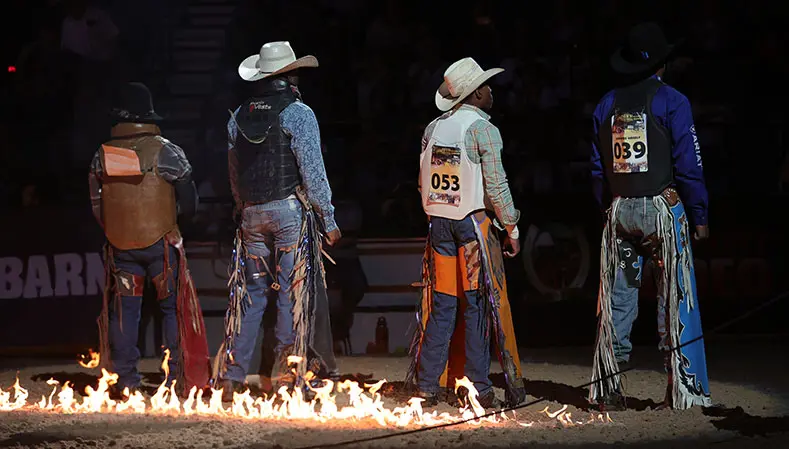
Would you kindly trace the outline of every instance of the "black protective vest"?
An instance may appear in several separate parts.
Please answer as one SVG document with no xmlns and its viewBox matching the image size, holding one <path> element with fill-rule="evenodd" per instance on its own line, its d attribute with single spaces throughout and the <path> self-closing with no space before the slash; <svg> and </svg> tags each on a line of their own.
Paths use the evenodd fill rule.
<svg viewBox="0 0 789 449">
<path fill-rule="evenodd" d="M 656 78 L 650 78 L 635 84 L 615 91 L 613 107 L 600 125 L 599 132 L 600 153 L 609 187 L 613 196 L 630 197 L 646 197 L 658 195 L 673 183 L 672 145 L 669 130 L 658 122 L 652 113 L 652 99 L 659 88 L 665 84 Z"/>
<path fill-rule="evenodd" d="M 238 129 L 236 139 L 238 186 L 240 198 L 243 202 L 263 203 L 286 198 L 296 192 L 301 180 L 296 158 L 291 149 L 291 137 L 285 133 L 281 126 L 279 116 L 284 109 L 297 100 L 298 96 L 290 84 L 282 79 L 272 80 L 260 96 L 253 97 L 242 103 L 235 117 Z"/>
</svg>

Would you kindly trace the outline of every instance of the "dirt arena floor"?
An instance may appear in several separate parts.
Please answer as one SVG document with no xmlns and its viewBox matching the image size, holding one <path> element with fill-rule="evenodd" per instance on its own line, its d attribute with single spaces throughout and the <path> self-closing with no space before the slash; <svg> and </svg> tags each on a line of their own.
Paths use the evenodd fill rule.
<svg viewBox="0 0 789 449">
<path fill-rule="evenodd" d="M 653 410 L 653 406 L 662 399 L 665 386 L 660 357 L 655 348 L 636 348 L 633 361 L 639 367 L 628 375 L 628 411 L 611 413 L 612 422 L 567 426 L 541 412 L 547 406 L 552 413 L 566 404 L 574 420 L 584 422 L 593 416 L 585 407 L 586 389 L 575 387 L 589 381 L 591 348 L 529 349 L 521 351 L 530 401 L 539 398 L 547 399 L 517 412 L 517 421 L 477 426 L 466 424 L 344 446 L 338 443 L 416 429 L 383 428 L 371 420 L 354 422 L 274 421 L 206 417 L 116 414 L 65 415 L 48 412 L 22 411 L 0 412 L 0 447 L 63 448 L 103 447 L 116 448 L 238 448 L 387 447 L 439 448 L 460 447 L 530 447 L 538 445 L 545 448 L 606 447 L 613 444 L 647 448 L 709 447 L 726 449 L 759 447 L 776 448 L 789 447 L 789 358 L 784 344 L 714 342 L 707 345 L 713 400 L 718 406 L 706 410 L 695 408 L 687 411 Z M 51 391 L 46 379 L 71 380 L 78 387 L 96 383 L 96 370 L 83 369 L 72 361 L 7 359 L 0 361 L 0 387 L 8 391 L 18 373 L 21 384 L 31 392 L 28 403 L 35 402 Z M 406 358 L 345 357 L 339 360 L 342 372 L 362 378 L 386 379 L 392 382 L 383 400 L 390 407 L 402 404 L 397 381 L 402 381 L 409 363 Z M 149 384 L 154 385 L 160 380 L 157 360 L 143 360 L 141 367 Z M 438 410 L 457 413 L 457 408 L 443 403 Z M 526 428 L 517 422 L 533 424 Z"/>
</svg>

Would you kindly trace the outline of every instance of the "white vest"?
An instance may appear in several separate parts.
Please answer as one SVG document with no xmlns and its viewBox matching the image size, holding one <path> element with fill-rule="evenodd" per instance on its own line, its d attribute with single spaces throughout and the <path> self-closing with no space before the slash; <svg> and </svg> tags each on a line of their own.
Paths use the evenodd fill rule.
<svg viewBox="0 0 789 449">
<path fill-rule="evenodd" d="M 437 121 L 426 147 L 420 156 L 420 171 L 422 202 L 423 208 L 427 215 L 457 220 L 461 220 L 474 211 L 485 209 L 485 197 L 482 170 L 480 163 L 473 163 L 468 156 L 465 141 L 466 132 L 473 123 L 485 119 L 473 110 L 459 109 L 448 117 Z"/>
</svg>

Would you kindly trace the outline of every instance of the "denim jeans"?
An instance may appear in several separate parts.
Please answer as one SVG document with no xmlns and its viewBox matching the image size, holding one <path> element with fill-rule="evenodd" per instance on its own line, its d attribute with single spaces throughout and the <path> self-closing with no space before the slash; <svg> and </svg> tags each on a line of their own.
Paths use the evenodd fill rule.
<svg viewBox="0 0 789 449">
<path fill-rule="evenodd" d="M 428 393 L 437 393 L 440 386 L 440 378 L 448 362 L 450 340 L 455 329 L 456 315 L 458 311 L 458 297 L 434 291 L 432 295 L 432 309 L 427 322 L 419 360 L 418 384 L 419 390 Z M 479 290 L 463 292 L 465 303 L 465 359 L 464 373 L 471 380 L 481 396 L 489 392 L 492 386 L 489 376 L 490 365 L 489 334 L 486 317 L 483 310 L 485 300 Z M 432 247 L 439 255 L 457 257 L 461 246 L 477 239 L 472 215 L 462 220 L 453 220 L 437 217 L 431 217 L 430 237 Z"/>
<path fill-rule="evenodd" d="M 232 361 L 228 360 L 226 379 L 243 383 L 247 375 L 270 294 L 276 294 L 275 355 L 294 344 L 293 315 L 290 294 L 290 277 L 294 266 L 295 248 L 301 231 L 303 210 L 298 198 L 293 197 L 248 207 L 243 210 L 242 229 L 244 242 L 248 256 L 246 263 L 246 278 L 247 288 L 251 302 L 248 306 L 242 320 L 240 333 L 235 338 Z M 280 287 L 278 291 L 272 291 L 273 280 L 271 276 L 277 276 L 276 282 Z"/>
<path fill-rule="evenodd" d="M 140 385 L 141 377 L 137 369 L 140 353 L 138 346 L 138 333 L 141 317 L 142 295 L 123 294 L 125 289 L 119 286 L 121 292 L 120 303 L 120 310 L 117 310 L 118 302 L 110 300 L 109 324 L 111 356 L 114 371 L 119 375 L 118 386 L 132 388 Z M 163 273 L 165 244 L 163 239 L 146 248 L 134 250 L 113 250 L 116 280 L 121 283 L 131 285 L 138 281 L 138 289 L 141 294 L 143 279 L 151 280 Z M 163 336 L 165 348 L 170 350 L 168 386 L 177 374 L 178 346 L 178 334 L 176 284 L 178 272 L 178 257 L 174 248 L 168 245 L 170 270 L 166 296 L 158 301 L 163 317 Z"/>
<path fill-rule="evenodd" d="M 657 223 L 658 209 L 654 206 L 652 198 L 622 198 L 619 203 L 615 220 L 617 227 L 616 237 L 620 241 L 620 259 L 625 261 L 624 252 L 631 251 L 644 247 L 647 238 L 658 232 Z M 632 326 L 638 314 L 639 288 L 631 285 L 626 276 L 621 264 L 617 271 L 612 296 L 612 316 L 615 332 L 613 347 L 617 363 L 628 362 L 632 348 L 631 337 Z M 668 349 L 666 325 L 666 302 L 662 292 L 662 280 L 661 269 L 654 263 L 655 280 L 658 294 L 657 301 L 658 332 L 660 339 L 660 349 Z M 649 260 L 649 255 L 642 252 L 640 256 L 629 261 L 637 272 L 636 278 L 641 281 L 645 260 L 644 254 Z"/>
</svg>

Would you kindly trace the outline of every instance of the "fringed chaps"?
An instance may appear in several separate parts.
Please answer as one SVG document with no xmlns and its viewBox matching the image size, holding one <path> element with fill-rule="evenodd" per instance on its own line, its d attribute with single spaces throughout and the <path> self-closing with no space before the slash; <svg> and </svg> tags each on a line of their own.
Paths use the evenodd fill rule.
<svg viewBox="0 0 789 449">
<path fill-rule="evenodd" d="M 673 206 L 661 195 L 651 198 L 658 211 L 657 233 L 662 246 L 661 295 L 665 300 L 668 325 L 667 360 L 672 404 L 675 409 L 687 409 L 694 405 L 709 406 L 711 402 L 708 383 L 700 317 L 696 293 L 690 235 L 686 216 L 681 202 Z M 600 263 L 601 269 L 598 303 L 598 331 L 589 398 L 590 402 L 598 402 L 611 393 L 622 392 L 618 365 L 614 354 L 613 343 L 616 338 L 611 309 L 613 288 L 619 265 L 619 242 L 616 236 L 617 208 L 621 199 L 617 198 L 612 204 L 602 238 Z"/>
<path fill-rule="evenodd" d="M 305 195 L 299 190 L 297 195 L 302 204 L 304 212 L 300 237 L 295 252 L 294 268 L 291 277 L 290 293 L 293 306 L 293 325 L 295 336 L 292 355 L 299 357 L 302 362 L 295 367 L 297 378 L 303 378 L 309 370 L 316 375 L 334 376 L 338 371 L 333 350 L 328 298 L 323 260 L 325 253 L 322 246 L 321 227 L 318 217 Z"/>
<path fill-rule="evenodd" d="M 472 217 L 479 246 L 481 267 L 480 294 L 486 299 L 484 309 L 487 319 L 484 328 L 477 330 L 487 336 L 491 333 L 495 343 L 496 353 L 505 377 L 507 402 L 511 405 L 520 404 L 525 398 L 525 391 L 520 368 L 520 364 L 506 289 L 503 266 L 498 266 L 496 261 L 502 259 L 492 257 L 492 251 L 500 251 L 499 241 L 489 219 L 481 222 Z M 436 268 L 429 232 L 422 264 L 421 299 L 416 314 L 416 330 L 412 339 L 409 353 L 412 358 L 405 380 L 406 385 L 413 387 L 416 383 L 418 374 L 418 367 L 427 324 L 432 310 L 433 291 L 436 284 Z M 443 378 L 449 375 L 450 367 L 463 364 L 455 364 L 452 360 L 452 349 L 449 350 L 450 357 Z M 455 380 L 447 379 L 447 385 L 452 384 Z M 463 320 L 460 315 L 457 320 Z"/>
<path fill-rule="evenodd" d="M 290 295 L 293 306 L 293 326 L 295 334 L 295 342 L 289 354 L 277 354 L 278 359 L 284 359 L 288 356 L 296 356 L 301 361 L 295 365 L 297 377 L 303 378 L 309 370 L 316 375 L 334 375 L 337 370 L 333 349 L 325 273 L 322 257 L 324 254 L 319 221 L 311 205 L 300 191 L 297 195 L 304 209 L 300 236 L 295 248 L 294 267 L 290 277 Z M 230 291 L 228 307 L 225 318 L 225 337 L 215 360 L 213 380 L 215 385 L 225 376 L 228 358 L 232 360 L 234 340 L 240 331 L 242 319 L 251 301 L 247 290 L 245 274 L 245 262 L 247 255 L 241 231 L 237 229 L 229 270 L 229 279 L 228 284 Z M 282 371 L 290 369 L 287 362 L 277 362 L 274 371 Z M 272 378 L 279 379 L 288 376 L 289 372 L 274 372 Z"/>
<path fill-rule="evenodd" d="M 224 320 L 225 335 L 214 361 L 212 383 L 214 388 L 218 388 L 219 380 L 224 378 L 227 370 L 227 360 L 232 359 L 235 337 L 240 333 L 242 320 L 248 306 L 252 303 L 247 290 L 245 265 L 247 256 L 241 230 L 237 229 L 228 270 L 229 301 Z"/>
<path fill-rule="evenodd" d="M 193 387 L 200 389 L 209 385 L 210 369 L 209 355 L 204 322 L 201 308 L 191 274 L 188 268 L 183 241 L 179 231 L 175 230 L 164 236 L 165 250 L 165 273 L 169 272 L 169 246 L 175 247 L 178 257 L 178 282 L 176 286 L 178 327 L 178 343 L 180 357 L 178 365 L 178 382 L 187 391 Z M 111 350 L 109 338 L 109 301 L 121 301 L 115 281 L 115 267 L 112 247 L 107 242 L 104 248 L 105 280 L 102 309 L 97 321 L 99 331 L 100 367 L 112 372 Z M 119 314 L 121 309 L 116 302 L 115 312 Z"/>
</svg>

